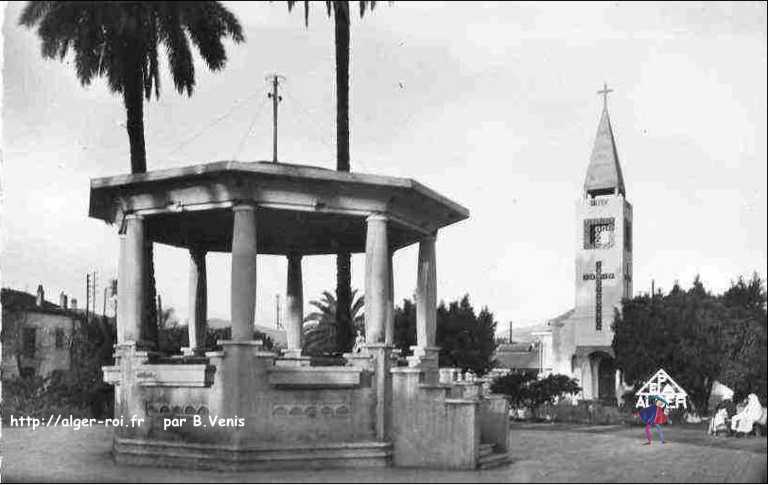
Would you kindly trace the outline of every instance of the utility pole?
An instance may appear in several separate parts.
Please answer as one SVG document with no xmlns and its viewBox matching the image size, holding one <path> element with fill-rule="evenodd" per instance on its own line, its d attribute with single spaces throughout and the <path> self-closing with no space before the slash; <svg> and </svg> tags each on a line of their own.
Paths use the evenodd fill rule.
<svg viewBox="0 0 768 485">
<path fill-rule="evenodd" d="M 94 270 L 92 280 L 92 299 L 91 297 L 92 305 L 92 315 L 94 319 L 96 317 L 97 309 L 97 272 Z"/>
<path fill-rule="evenodd" d="M 651 285 L 651 297 L 653 297 L 655 293 L 655 282 L 652 278 Z"/>
<path fill-rule="evenodd" d="M 85 315 L 85 319 L 86 323 L 88 321 L 89 311 L 90 300 L 91 288 L 91 284 L 90 273 L 87 273 L 86 278 L 86 302 Z"/>
<path fill-rule="evenodd" d="M 275 295 L 276 301 L 276 328 L 279 329 L 281 328 L 280 315 L 280 296 L 281 295 L 277 294 Z"/>
<path fill-rule="evenodd" d="M 285 80 L 285 77 L 276 73 L 268 75 L 266 79 L 271 83 L 272 92 L 268 93 L 268 98 L 272 98 L 273 108 L 273 163 L 278 163 L 277 148 L 278 103 L 282 101 L 282 97 L 278 93 L 278 88 L 281 82 Z"/>
<path fill-rule="evenodd" d="M 511 344 L 513 340 L 512 338 L 513 334 L 512 333 L 512 322 L 510 319 L 509 324 L 509 343 Z"/>
</svg>

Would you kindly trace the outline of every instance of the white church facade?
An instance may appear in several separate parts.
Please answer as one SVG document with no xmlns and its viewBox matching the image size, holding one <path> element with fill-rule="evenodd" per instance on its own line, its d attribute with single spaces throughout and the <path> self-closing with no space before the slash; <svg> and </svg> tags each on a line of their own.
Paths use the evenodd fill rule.
<svg viewBox="0 0 768 485">
<path fill-rule="evenodd" d="M 613 332 L 611 328 L 615 313 L 621 309 L 621 300 L 632 296 L 632 205 L 628 200 L 605 96 L 610 91 L 604 88 L 600 93 L 604 95 L 604 104 L 581 196 L 576 205 L 577 231 L 575 242 L 575 307 L 550 321 L 546 332 L 540 332 L 538 338 L 542 347 L 543 368 L 551 368 L 553 373 L 564 374 L 578 379 L 582 388 L 581 399 L 620 398 L 624 388 L 614 364 L 612 346 Z"/>
</svg>

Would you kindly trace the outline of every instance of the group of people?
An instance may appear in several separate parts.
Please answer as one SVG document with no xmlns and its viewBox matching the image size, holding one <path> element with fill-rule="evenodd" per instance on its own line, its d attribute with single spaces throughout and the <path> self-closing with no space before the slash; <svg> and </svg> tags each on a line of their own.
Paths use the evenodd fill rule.
<svg viewBox="0 0 768 485">
<path fill-rule="evenodd" d="M 715 436 L 722 432 L 726 432 L 730 435 L 740 436 L 749 434 L 757 427 L 761 427 L 765 435 L 767 411 L 761 404 L 756 394 L 751 393 L 737 407 L 730 399 L 721 402 L 710 422 L 708 433 Z M 668 403 L 662 396 L 650 396 L 648 406 L 635 413 L 645 425 L 645 434 L 647 441 L 644 445 L 652 445 L 652 429 L 655 429 L 662 444 L 664 443 L 664 436 L 661 425 L 670 422 L 667 409 Z"/>
<path fill-rule="evenodd" d="M 756 426 L 761 427 L 765 430 L 766 422 L 766 408 L 762 406 L 756 394 L 752 393 L 747 396 L 739 405 L 735 405 L 732 400 L 725 400 L 719 404 L 710 422 L 708 433 L 716 437 L 720 432 L 725 432 L 729 435 L 737 434 L 737 436 L 744 435 L 751 433 Z"/>
</svg>

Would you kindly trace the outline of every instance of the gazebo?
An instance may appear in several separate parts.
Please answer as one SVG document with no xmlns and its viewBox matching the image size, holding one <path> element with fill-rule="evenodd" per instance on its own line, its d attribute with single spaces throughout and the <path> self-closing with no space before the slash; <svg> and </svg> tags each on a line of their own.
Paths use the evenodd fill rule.
<svg viewBox="0 0 768 485">
<path fill-rule="evenodd" d="M 468 468 L 503 461 L 507 448 L 506 402 L 496 396 L 482 396 L 477 386 L 439 382 L 436 333 L 436 277 L 435 240 L 439 229 L 467 218 L 467 209 L 411 179 L 340 172 L 309 166 L 262 162 L 219 162 L 152 172 L 92 179 L 89 215 L 117 226 L 120 239 L 115 365 L 104 367 L 104 380 L 115 385 L 115 418 L 123 418 L 124 425 L 115 429 L 114 456 L 123 463 L 234 469 L 299 466 L 387 465 Z M 312 366 L 302 352 L 302 257 L 342 252 L 365 253 L 365 343 L 359 353 L 346 355 L 346 366 Z M 156 242 L 189 250 L 189 345 L 182 356 L 163 356 L 156 352 L 157 324 L 143 316 L 147 293 L 147 247 Z M 267 351 L 253 338 L 258 254 L 285 255 L 287 263 L 287 350 L 281 354 Z M 394 322 L 392 255 L 397 249 L 419 243 L 417 290 L 417 343 L 405 366 L 397 366 L 392 357 Z M 231 252 L 231 340 L 219 341 L 220 350 L 206 349 L 206 253 Z"/>
</svg>

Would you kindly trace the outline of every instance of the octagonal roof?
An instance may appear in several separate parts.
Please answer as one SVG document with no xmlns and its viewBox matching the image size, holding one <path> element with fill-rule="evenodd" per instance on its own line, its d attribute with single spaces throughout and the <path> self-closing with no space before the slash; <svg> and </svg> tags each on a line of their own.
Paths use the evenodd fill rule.
<svg viewBox="0 0 768 485">
<path fill-rule="evenodd" d="M 279 163 L 225 161 L 170 169 L 91 179 L 89 216 L 121 225 L 125 214 L 135 213 L 144 216 L 146 236 L 153 241 L 180 247 L 203 247 L 211 251 L 230 251 L 232 235 L 232 205 L 251 202 L 257 206 L 257 243 L 259 252 L 267 254 L 332 254 L 340 251 L 361 252 L 365 250 L 366 217 L 372 214 L 388 215 L 390 246 L 395 249 L 417 242 L 426 234 L 467 218 L 469 214 L 467 209 L 412 179 L 344 172 L 309 166 Z"/>
</svg>

